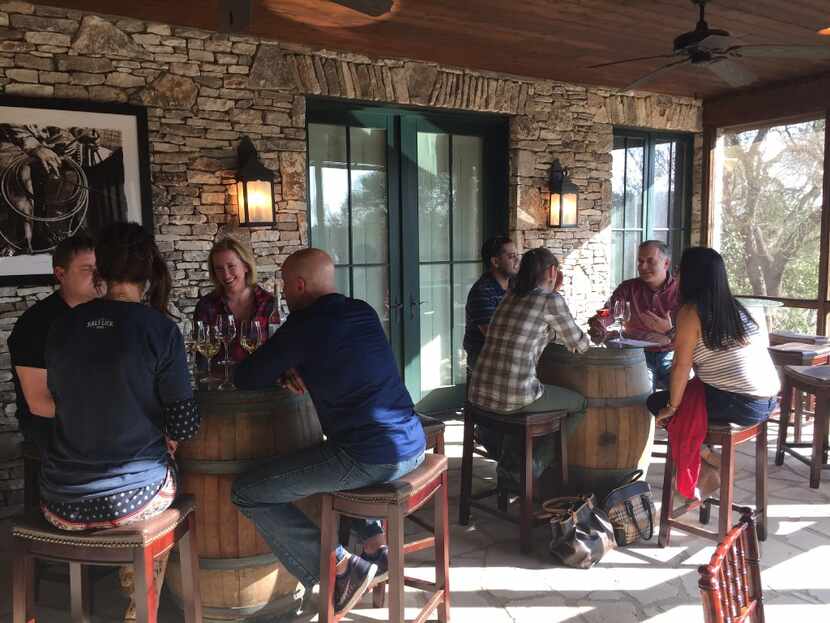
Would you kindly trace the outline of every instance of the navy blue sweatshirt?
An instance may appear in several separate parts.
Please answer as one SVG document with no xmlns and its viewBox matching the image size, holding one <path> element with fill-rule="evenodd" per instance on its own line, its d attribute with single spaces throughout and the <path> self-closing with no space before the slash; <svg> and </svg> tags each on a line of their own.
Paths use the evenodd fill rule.
<svg viewBox="0 0 830 623">
<path fill-rule="evenodd" d="M 356 460 L 367 464 L 395 464 L 424 452 L 425 437 L 410 396 L 400 377 L 394 356 L 375 311 L 366 302 L 336 294 L 330 294 L 322 297 L 306 309 L 295 311 L 268 341 L 237 367 L 233 380 L 239 389 L 263 389 L 274 385 L 282 373 L 292 367 L 297 370 L 309 391 L 323 430 L 329 441 L 340 447 Z"/>
</svg>

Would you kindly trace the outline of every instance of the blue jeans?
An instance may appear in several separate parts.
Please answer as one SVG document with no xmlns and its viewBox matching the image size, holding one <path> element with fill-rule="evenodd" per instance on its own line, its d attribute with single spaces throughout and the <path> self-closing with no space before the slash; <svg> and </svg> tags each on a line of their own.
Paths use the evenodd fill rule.
<svg viewBox="0 0 830 623">
<path fill-rule="evenodd" d="M 653 391 L 664 389 L 668 389 L 672 365 L 673 361 L 674 351 L 655 352 L 649 351 L 645 351 L 645 356 Z"/>
<path fill-rule="evenodd" d="M 395 464 L 368 464 L 357 461 L 341 448 L 327 442 L 316 447 L 303 450 L 288 456 L 272 459 L 237 478 L 232 489 L 231 498 L 242 514 L 249 518 L 287 570 L 309 590 L 320 581 L 320 529 L 291 502 L 316 494 L 355 489 L 398 479 L 418 467 L 423 460 L 423 453 Z M 363 540 L 382 533 L 380 522 L 353 520 L 352 527 Z M 346 555 L 342 546 L 337 546 L 338 562 Z"/>
<path fill-rule="evenodd" d="M 749 426 L 766 420 L 777 405 L 778 397 L 760 398 L 721 390 L 704 383 L 708 419 L 709 423 L 732 424 L 743 426 Z M 647 401 L 648 409 L 655 415 L 669 403 L 670 391 L 658 391 L 650 396 Z"/>
</svg>

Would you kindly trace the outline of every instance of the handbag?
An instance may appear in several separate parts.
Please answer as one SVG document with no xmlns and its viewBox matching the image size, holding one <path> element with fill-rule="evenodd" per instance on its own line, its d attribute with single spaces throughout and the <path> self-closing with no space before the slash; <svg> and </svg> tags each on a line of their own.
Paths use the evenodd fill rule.
<svg viewBox="0 0 830 623">
<path fill-rule="evenodd" d="M 639 479 L 643 476 L 642 470 L 636 470 L 625 478 L 623 484 L 614 489 L 608 494 L 603 502 L 602 507 L 608 515 L 613 527 L 615 539 L 618 546 L 625 546 L 635 543 L 640 540 L 651 540 L 654 534 L 655 514 L 655 508 L 649 483 Z"/>
<path fill-rule="evenodd" d="M 599 562 L 608 550 L 615 548 L 613 528 L 605 513 L 596 506 L 595 498 L 592 494 L 583 496 L 554 498 L 543 503 L 543 518 L 549 518 L 552 537 L 549 548 L 552 555 L 564 565 L 569 567 L 587 569 Z"/>
</svg>

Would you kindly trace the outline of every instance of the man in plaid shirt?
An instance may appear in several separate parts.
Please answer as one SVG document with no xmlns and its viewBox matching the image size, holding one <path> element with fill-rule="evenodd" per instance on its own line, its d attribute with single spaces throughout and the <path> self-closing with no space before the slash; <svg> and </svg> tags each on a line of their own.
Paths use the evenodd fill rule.
<svg viewBox="0 0 830 623">
<path fill-rule="evenodd" d="M 566 428 L 572 429 L 576 420 L 582 417 L 587 406 L 585 398 L 577 392 L 551 385 L 543 385 L 536 376 L 536 365 L 545 347 L 552 342 L 558 343 L 572 351 L 582 353 L 590 347 L 589 338 L 575 322 L 564 299 L 558 291 L 562 281 L 558 260 L 548 249 L 540 248 L 525 253 L 512 291 L 507 294 L 497 309 L 489 326 L 484 347 L 472 375 L 468 400 L 484 410 L 506 415 L 524 412 L 563 410 L 570 412 Z M 499 453 L 496 443 L 492 449 L 500 455 L 499 464 L 500 477 L 506 471 L 513 478 L 518 469 L 519 439 L 505 438 Z M 538 477 L 553 460 L 556 450 L 551 436 L 534 446 L 534 476 Z M 490 449 L 489 436 L 483 429 L 480 434 L 481 441 Z"/>
</svg>

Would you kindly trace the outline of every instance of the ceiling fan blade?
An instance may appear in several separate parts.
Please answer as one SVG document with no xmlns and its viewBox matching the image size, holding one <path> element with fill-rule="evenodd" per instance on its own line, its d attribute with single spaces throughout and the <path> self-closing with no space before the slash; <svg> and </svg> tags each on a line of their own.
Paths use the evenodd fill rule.
<svg viewBox="0 0 830 623">
<path fill-rule="evenodd" d="M 641 57 L 631 58 L 623 60 L 610 62 L 587 66 L 586 69 L 592 69 L 605 67 L 617 65 L 627 63 L 640 61 L 645 60 L 649 60 L 669 58 L 674 58 L 673 53 L 668 55 L 661 55 Z"/>
<path fill-rule="evenodd" d="M 739 63 L 729 58 L 720 58 L 704 65 L 722 80 L 732 86 L 738 87 L 750 85 L 757 80 L 757 76 Z"/>
<path fill-rule="evenodd" d="M 651 81 L 656 77 L 668 70 L 679 65 L 690 62 L 690 58 L 683 58 L 683 59 L 666 64 L 651 72 L 639 78 L 625 87 L 626 88 L 620 90 L 620 92 L 625 92 L 634 90 Z"/>
<path fill-rule="evenodd" d="M 394 0 L 330 0 L 330 1 L 363 14 L 373 17 L 379 17 L 390 11 L 394 3 Z"/>
<path fill-rule="evenodd" d="M 754 45 L 734 46 L 724 51 L 731 56 L 754 58 L 806 59 L 814 59 L 819 60 L 826 59 L 830 59 L 830 46 L 822 45 L 780 45 L 771 44 L 767 45 Z"/>
</svg>

